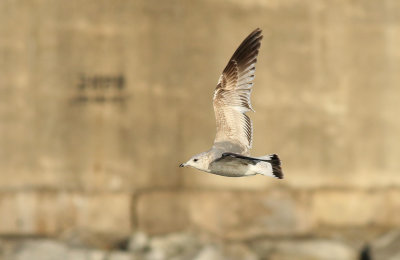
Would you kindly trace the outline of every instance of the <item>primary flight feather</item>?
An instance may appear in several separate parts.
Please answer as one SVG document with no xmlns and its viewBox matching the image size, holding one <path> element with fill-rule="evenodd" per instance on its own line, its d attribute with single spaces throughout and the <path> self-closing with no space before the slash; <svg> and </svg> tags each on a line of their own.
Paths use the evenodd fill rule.
<svg viewBox="0 0 400 260">
<path fill-rule="evenodd" d="M 224 176 L 237 177 L 259 174 L 276 177 L 282 179 L 283 175 L 281 168 L 280 161 L 276 154 L 268 155 L 260 157 L 249 157 L 251 146 L 252 148 L 252 133 L 253 135 L 252 122 L 245 112 L 253 111 L 250 98 L 255 72 L 255 65 L 257 61 L 257 57 L 263 36 L 261 29 L 256 29 L 243 41 L 234 53 L 223 71 L 219 79 L 214 92 L 213 101 L 217 129 L 213 147 L 209 151 L 198 154 L 194 156 L 188 161 L 180 165 L 180 167 L 190 166 L 203 171 Z"/>
</svg>

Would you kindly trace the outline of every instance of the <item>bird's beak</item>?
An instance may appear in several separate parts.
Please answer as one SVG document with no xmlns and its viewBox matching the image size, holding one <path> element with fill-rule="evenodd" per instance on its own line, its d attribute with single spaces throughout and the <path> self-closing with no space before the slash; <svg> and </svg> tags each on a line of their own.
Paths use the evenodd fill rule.
<svg viewBox="0 0 400 260">
<path fill-rule="evenodd" d="M 185 163 L 184 165 L 183 163 L 178 166 L 180 167 L 185 167 Z"/>
</svg>

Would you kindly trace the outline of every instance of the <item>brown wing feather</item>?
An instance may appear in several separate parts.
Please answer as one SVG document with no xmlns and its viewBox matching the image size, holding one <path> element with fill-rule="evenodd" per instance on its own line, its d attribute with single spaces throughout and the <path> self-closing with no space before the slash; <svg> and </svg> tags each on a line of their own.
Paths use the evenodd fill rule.
<svg viewBox="0 0 400 260">
<path fill-rule="evenodd" d="M 213 102 L 217 126 L 217 132 L 215 140 L 216 144 L 221 142 L 232 142 L 242 147 L 242 153 L 247 154 L 251 148 L 252 144 L 252 123 L 250 119 L 245 113 L 252 110 L 250 99 L 251 90 L 255 71 L 255 66 L 262 36 L 260 29 L 256 29 L 241 43 L 229 61 L 222 74 L 215 89 Z"/>
</svg>

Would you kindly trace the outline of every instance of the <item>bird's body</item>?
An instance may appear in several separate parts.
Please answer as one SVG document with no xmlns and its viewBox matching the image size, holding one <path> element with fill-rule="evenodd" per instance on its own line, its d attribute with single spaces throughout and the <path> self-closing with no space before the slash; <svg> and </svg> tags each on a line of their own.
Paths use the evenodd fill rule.
<svg viewBox="0 0 400 260">
<path fill-rule="evenodd" d="M 245 112 L 253 111 L 250 100 L 250 96 L 252 88 L 255 71 L 255 66 L 262 36 L 260 29 L 256 29 L 242 42 L 229 61 L 218 81 L 217 86 L 214 92 L 213 103 L 216 120 L 217 131 L 213 146 L 209 151 L 198 154 L 194 156 L 187 162 L 179 166 L 190 166 L 203 171 L 219 175 L 231 177 L 237 177 L 248 176 L 258 174 L 279 178 L 283 178 L 279 159 L 277 155 L 268 155 L 261 157 L 249 157 L 252 141 L 252 122 Z"/>
</svg>

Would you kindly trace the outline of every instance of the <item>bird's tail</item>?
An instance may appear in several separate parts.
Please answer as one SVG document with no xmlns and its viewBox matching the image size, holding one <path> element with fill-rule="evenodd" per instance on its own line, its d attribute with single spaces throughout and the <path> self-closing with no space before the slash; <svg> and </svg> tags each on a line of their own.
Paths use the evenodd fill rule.
<svg viewBox="0 0 400 260">
<path fill-rule="evenodd" d="M 272 154 L 270 155 L 266 155 L 261 157 L 257 157 L 257 159 L 260 159 L 260 163 L 259 161 L 256 166 L 257 170 L 257 173 L 268 176 L 274 177 L 279 179 L 283 179 L 284 176 L 281 167 L 281 162 L 277 154 Z"/>
</svg>

